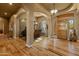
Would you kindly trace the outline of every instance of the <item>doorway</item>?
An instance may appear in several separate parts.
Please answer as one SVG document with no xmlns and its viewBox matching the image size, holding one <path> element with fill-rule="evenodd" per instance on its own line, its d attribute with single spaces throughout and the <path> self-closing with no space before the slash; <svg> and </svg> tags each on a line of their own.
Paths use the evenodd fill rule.
<svg viewBox="0 0 79 59">
<path fill-rule="evenodd" d="M 68 19 L 68 36 L 69 34 L 68 40 L 72 41 L 76 41 L 77 39 L 77 35 L 75 27 L 75 20 L 74 19 L 70 19 L 69 21 Z"/>
<path fill-rule="evenodd" d="M 42 40 L 48 37 L 48 26 L 46 18 L 43 16 L 39 16 L 41 17 L 36 17 L 35 21 L 34 22 L 34 38 L 37 42 L 38 41 Z"/>
</svg>

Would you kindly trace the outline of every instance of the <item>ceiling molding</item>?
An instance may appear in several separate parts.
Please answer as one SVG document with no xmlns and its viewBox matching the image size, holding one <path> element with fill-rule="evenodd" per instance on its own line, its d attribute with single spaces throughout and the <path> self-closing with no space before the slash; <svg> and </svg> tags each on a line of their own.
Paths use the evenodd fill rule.
<svg viewBox="0 0 79 59">
<path fill-rule="evenodd" d="M 73 3 L 70 3 L 67 7 L 63 9 L 58 11 L 58 12 L 67 11 L 73 6 Z"/>
</svg>

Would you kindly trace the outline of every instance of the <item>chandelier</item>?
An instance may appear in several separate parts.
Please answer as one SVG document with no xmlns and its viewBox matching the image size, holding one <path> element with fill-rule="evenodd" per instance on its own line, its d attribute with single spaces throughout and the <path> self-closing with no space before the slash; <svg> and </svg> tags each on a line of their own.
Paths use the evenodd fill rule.
<svg viewBox="0 0 79 59">
<path fill-rule="evenodd" d="M 55 3 L 53 3 L 53 9 L 51 10 L 51 14 L 55 14 L 59 11 L 55 8 Z"/>
</svg>

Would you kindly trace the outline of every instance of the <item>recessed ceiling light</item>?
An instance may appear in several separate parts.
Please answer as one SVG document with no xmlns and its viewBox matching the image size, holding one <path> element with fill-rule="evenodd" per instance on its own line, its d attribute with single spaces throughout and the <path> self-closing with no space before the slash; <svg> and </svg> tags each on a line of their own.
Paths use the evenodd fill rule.
<svg viewBox="0 0 79 59">
<path fill-rule="evenodd" d="M 9 5 L 12 5 L 12 3 L 9 3 Z"/>
<path fill-rule="evenodd" d="M 5 12 L 4 15 L 7 15 L 7 12 Z"/>
</svg>

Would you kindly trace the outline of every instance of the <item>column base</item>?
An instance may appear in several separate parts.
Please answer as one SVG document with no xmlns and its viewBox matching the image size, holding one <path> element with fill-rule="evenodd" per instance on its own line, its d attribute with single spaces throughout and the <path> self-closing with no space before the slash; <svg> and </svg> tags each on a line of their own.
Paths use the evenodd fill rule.
<svg viewBox="0 0 79 59">
<path fill-rule="evenodd" d="M 57 38 L 57 35 L 53 35 L 52 38 Z"/>
<path fill-rule="evenodd" d="M 31 45 L 26 44 L 27 47 L 30 48 L 33 46 Z"/>
</svg>

